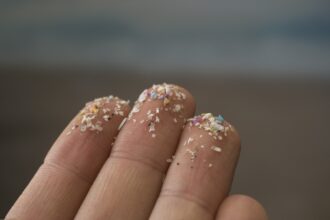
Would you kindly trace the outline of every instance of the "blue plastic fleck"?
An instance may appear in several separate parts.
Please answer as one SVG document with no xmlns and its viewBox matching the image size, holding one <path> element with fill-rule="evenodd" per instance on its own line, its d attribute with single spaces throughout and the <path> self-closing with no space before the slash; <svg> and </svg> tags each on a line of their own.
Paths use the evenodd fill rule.
<svg viewBox="0 0 330 220">
<path fill-rule="evenodd" d="M 222 115 L 218 115 L 216 118 L 217 121 L 223 122 L 224 121 L 224 117 Z"/>
<path fill-rule="evenodd" d="M 152 92 L 150 96 L 151 96 L 152 99 L 156 99 L 157 97 L 157 93 L 156 92 Z"/>
</svg>

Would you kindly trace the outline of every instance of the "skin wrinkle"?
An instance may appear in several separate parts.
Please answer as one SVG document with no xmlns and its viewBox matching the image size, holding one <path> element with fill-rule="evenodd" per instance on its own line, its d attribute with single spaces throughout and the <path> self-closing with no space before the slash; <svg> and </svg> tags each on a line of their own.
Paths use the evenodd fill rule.
<svg viewBox="0 0 330 220">
<path fill-rule="evenodd" d="M 81 180 L 85 182 L 89 185 L 92 185 L 93 181 L 93 179 L 86 176 L 82 174 L 75 168 L 64 163 L 59 163 L 54 161 L 48 160 L 41 165 L 40 169 L 49 169 L 59 170 L 56 172 L 60 172 L 63 171 L 68 174 L 71 175 L 75 176 Z"/>
</svg>

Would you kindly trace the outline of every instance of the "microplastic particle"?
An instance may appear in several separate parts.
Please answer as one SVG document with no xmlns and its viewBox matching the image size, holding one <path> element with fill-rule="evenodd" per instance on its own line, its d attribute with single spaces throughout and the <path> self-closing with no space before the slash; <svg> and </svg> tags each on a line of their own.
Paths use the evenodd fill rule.
<svg viewBox="0 0 330 220">
<path fill-rule="evenodd" d="M 219 147 L 215 146 L 211 146 L 211 149 L 217 152 L 221 152 L 223 150 Z"/>
<path fill-rule="evenodd" d="M 124 118 L 120 124 L 118 128 L 118 130 L 122 130 L 120 129 L 123 127 L 127 120 L 127 118 Z"/>
</svg>

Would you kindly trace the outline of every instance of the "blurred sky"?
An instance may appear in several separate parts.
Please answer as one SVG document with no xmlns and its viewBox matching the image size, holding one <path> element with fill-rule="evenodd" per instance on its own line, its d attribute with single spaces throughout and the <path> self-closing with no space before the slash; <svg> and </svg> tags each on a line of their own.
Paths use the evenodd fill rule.
<svg viewBox="0 0 330 220">
<path fill-rule="evenodd" d="M 164 1 L 146 0 L 124 1 L 81 0 L 69 1 L 59 0 L 55 1 L 45 0 L 1 0 L 0 5 L 0 64 L 68 65 L 89 66 L 99 65 L 112 66 L 122 66 L 163 69 L 231 70 L 241 72 L 249 70 L 266 70 L 270 73 L 277 72 L 330 75 L 330 2 L 326 0 L 233 0 L 229 1 L 201 0 L 168 0 Z"/>
</svg>

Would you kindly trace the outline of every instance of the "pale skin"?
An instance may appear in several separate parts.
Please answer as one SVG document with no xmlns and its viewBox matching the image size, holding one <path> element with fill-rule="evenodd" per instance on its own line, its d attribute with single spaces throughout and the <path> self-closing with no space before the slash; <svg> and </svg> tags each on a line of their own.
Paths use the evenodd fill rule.
<svg viewBox="0 0 330 220">
<path fill-rule="evenodd" d="M 267 216 L 265 210 L 261 204 L 251 197 L 243 195 L 229 195 L 235 169 L 239 157 L 240 147 L 240 139 L 236 130 L 232 125 L 230 131 L 221 141 L 215 140 L 203 129 L 192 126 L 187 126 L 185 120 L 194 116 L 195 104 L 193 96 L 184 88 L 178 87 L 181 92 L 185 94 L 186 98 L 180 101 L 174 101 L 183 105 L 182 117 L 177 120 L 174 114 L 164 111 L 159 112 L 160 121 L 153 135 L 145 129 L 145 123 L 139 123 L 146 118 L 148 110 L 162 107 L 162 100 L 154 100 L 143 103 L 139 111 L 134 114 L 134 120 L 130 119 L 118 130 L 123 119 L 128 116 L 131 109 L 128 105 L 122 107 L 123 115 L 114 115 L 108 123 L 104 123 L 102 131 L 98 132 L 89 130 L 82 132 L 78 129 L 71 129 L 77 121 L 78 115 L 73 119 L 54 143 L 41 166 L 21 195 L 7 214 L 6 219 L 57 219 L 95 219 L 142 220 L 146 219 L 159 220 L 178 219 L 197 220 L 266 220 Z M 187 151 L 187 141 L 190 137 L 194 141 L 189 145 L 210 146 L 216 144 L 221 147 L 221 152 L 201 149 L 199 154 L 193 162 Z M 115 103 L 111 101 L 102 107 L 113 111 Z"/>
</svg>

